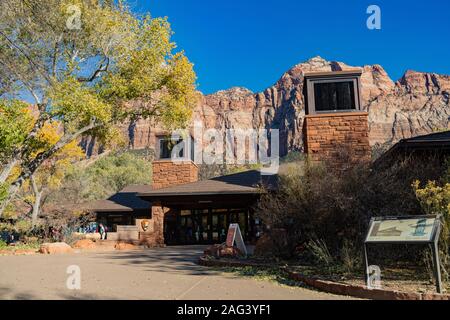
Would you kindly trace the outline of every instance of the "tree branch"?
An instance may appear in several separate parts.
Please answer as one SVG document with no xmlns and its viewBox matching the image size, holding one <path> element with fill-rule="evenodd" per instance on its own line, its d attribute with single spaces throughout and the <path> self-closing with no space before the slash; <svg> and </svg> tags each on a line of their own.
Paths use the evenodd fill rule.
<svg viewBox="0 0 450 320">
<path fill-rule="evenodd" d="M 30 64 L 31 65 L 35 67 L 39 72 L 50 84 L 53 83 L 53 82 L 49 76 L 44 72 L 42 71 L 42 67 L 32 59 L 31 59 L 27 53 L 25 53 L 23 49 L 18 46 L 11 40 L 9 38 L 5 33 L 0 30 L 0 35 L 3 36 L 12 47 L 17 49 L 28 61 Z"/>
<path fill-rule="evenodd" d="M 31 161 L 27 163 L 22 165 L 23 169 L 21 173 L 14 181 L 10 186 L 8 190 L 8 195 L 6 199 L 1 202 L 0 206 L 0 218 L 7 206 L 16 195 L 21 185 L 34 174 L 39 167 L 42 163 L 53 155 L 66 145 L 76 139 L 81 135 L 88 131 L 103 125 L 102 123 L 98 123 L 95 118 L 92 118 L 90 123 L 73 134 L 65 135 L 51 148 L 48 150 L 40 153 Z"/>
<path fill-rule="evenodd" d="M 17 81 L 21 82 L 28 91 L 33 97 L 37 105 L 41 103 L 39 98 L 32 87 L 30 83 L 24 79 L 23 78 L 20 74 L 16 72 L 14 68 L 10 68 L 6 63 L 1 60 L 0 61 L 0 62 L 4 67 L 8 69 L 9 72 L 13 73 L 16 77 L 16 81 Z"/>
<path fill-rule="evenodd" d="M 79 77 L 78 80 L 80 82 L 91 82 L 95 80 L 100 74 L 100 73 L 105 72 L 108 70 L 109 64 L 109 59 L 107 56 L 102 62 L 98 68 L 93 73 L 90 77 Z"/>
<path fill-rule="evenodd" d="M 27 169 L 32 175 L 36 170 L 43 162 L 69 143 L 73 141 L 86 132 L 95 128 L 102 126 L 102 123 L 97 123 L 95 118 L 92 118 L 90 124 L 80 129 L 76 132 L 72 134 L 67 134 L 62 137 L 53 147 L 46 151 L 42 152 L 36 156 L 33 160 L 26 165 Z"/>
<path fill-rule="evenodd" d="M 61 42 L 63 35 L 62 33 L 56 41 L 54 47 L 54 51 L 52 65 L 52 76 L 54 77 L 56 76 L 56 72 L 57 62 L 59 50 L 58 51 L 59 43 Z"/>
</svg>

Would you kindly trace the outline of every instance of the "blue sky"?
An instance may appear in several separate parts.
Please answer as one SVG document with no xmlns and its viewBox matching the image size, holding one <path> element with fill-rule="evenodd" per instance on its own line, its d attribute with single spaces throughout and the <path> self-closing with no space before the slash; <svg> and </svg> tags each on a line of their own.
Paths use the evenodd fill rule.
<svg viewBox="0 0 450 320">
<path fill-rule="evenodd" d="M 408 69 L 446 74 L 450 74 L 450 0 L 407 1 L 401 0 L 377 1 L 354 0 L 336 1 L 263 0 L 130 0 L 130 4 L 134 11 L 141 13 L 148 11 L 154 16 L 168 16 L 175 34 L 173 38 L 195 64 L 200 91 L 208 93 L 234 86 L 243 86 L 255 91 L 260 91 L 274 84 L 284 72 L 294 65 L 317 55 L 330 60 L 343 61 L 350 65 L 381 64 L 395 81 Z M 370 30 L 365 26 L 368 15 L 365 10 L 371 3 L 381 7 L 381 30 Z"/>
</svg>

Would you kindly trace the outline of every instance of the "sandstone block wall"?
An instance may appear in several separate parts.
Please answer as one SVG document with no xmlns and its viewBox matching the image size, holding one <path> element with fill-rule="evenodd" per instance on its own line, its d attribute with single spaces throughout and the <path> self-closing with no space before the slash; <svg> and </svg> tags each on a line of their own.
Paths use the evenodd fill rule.
<svg viewBox="0 0 450 320">
<path fill-rule="evenodd" d="M 161 160 L 157 161 L 154 161 L 152 166 L 153 168 L 153 180 L 152 189 L 158 189 L 189 183 L 198 181 L 198 166 L 191 161 L 177 162 L 175 163 L 169 160 Z"/>
<path fill-rule="evenodd" d="M 349 113 L 323 114 L 311 115 L 305 116 L 304 125 L 304 141 L 305 151 L 312 161 L 317 161 L 328 162 L 334 166 L 341 167 L 363 161 L 370 161 L 371 157 L 371 148 L 369 142 L 368 112 L 351 112 Z"/>
<path fill-rule="evenodd" d="M 159 160 L 153 162 L 152 166 L 153 168 L 153 180 L 152 189 L 160 189 L 178 185 L 185 184 L 198 181 L 198 166 L 191 161 L 179 162 L 173 162 L 170 160 Z M 167 208 L 163 208 L 160 204 L 153 203 L 151 208 L 154 231 L 152 234 L 146 234 L 142 240 L 149 246 L 160 246 L 164 245 L 164 216 L 171 209 Z"/>
<path fill-rule="evenodd" d="M 149 247 L 156 246 L 163 246 L 165 242 L 164 241 L 164 218 L 165 214 L 170 210 L 162 207 L 158 204 L 154 204 L 151 209 L 152 211 L 152 219 L 154 223 L 154 232 L 151 234 L 147 234 L 142 238 Z"/>
</svg>

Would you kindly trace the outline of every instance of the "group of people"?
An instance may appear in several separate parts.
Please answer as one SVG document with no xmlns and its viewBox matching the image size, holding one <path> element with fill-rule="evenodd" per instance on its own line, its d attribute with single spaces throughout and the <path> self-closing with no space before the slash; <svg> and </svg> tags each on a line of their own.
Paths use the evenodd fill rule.
<svg viewBox="0 0 450 320">
<path fill-rule="evenodd" d="M 102 241 L 107 239 L 108 228 L 102 223 L 97 224 L 96 222 L 91 222 L 93 223 L 89 223 L 89 224 L 79 228 L 79 232 L 82 233 L 99 233 Z"/>
</svg>

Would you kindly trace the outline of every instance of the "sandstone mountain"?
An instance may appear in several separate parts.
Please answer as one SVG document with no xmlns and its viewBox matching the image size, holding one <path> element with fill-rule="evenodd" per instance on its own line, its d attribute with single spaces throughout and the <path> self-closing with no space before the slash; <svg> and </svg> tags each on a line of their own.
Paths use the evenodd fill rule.
<svg viewBox="0 0 450 320">
<path fill-rule="evenodd" d="M 317 56 L 305 62 L 298 64 L 283 75 L 277 83 L 260 93 L 254 93 L 244 88 L 233 88 L 208 95 L 202 96 L 194 112 L 193 120 L 202 121 L 204 129 L 215 128 L 224 132 L 228 128 L 256 129 L 269 128 L 278 128 L 280 132 L 280 154 L 284 155 L 293 150 L 302 150 L 302 128 L 305 111 L 305 100 L 303 95 L 304 73 L 318 71 L 362 70 L 362 108 L 369 112 L 370 138 L 371 144 L 391 144 L 401 139 L 449 128 L 450 110 L 450 76 L 411 71 L 407 71 L 401 79 L 396 82 L 392 81 L 380 65 L 357 67 L 349 66 L 341 62 L 327 61 Z M 155 143 L 154 136 L 163 130 L 151 121 L 140 120 L 136 122 L 123 124 L 122 128 L 129 140 L 130 147 L 134 149 L 153 148 Z M 91 152 L 97 148 L 94 141 L 84 141 L 85 145 L 90 147 Z"/>
</svg>

